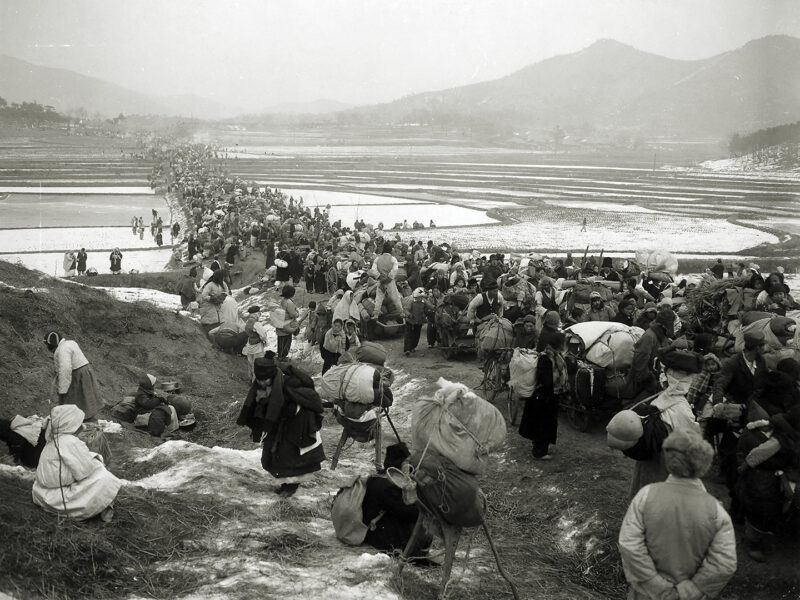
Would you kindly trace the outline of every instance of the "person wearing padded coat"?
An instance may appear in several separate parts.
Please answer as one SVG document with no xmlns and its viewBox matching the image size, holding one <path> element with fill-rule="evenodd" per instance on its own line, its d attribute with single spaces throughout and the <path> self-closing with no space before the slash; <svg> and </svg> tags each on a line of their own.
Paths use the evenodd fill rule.
<svg viewBox="0 0 800 600">
<path fill-rule="evenodd" d="M 253 441 L 261 441 L 263 445 L 261 462 L 264 469 L 277 479 L 280 485 L 275 492 L 283 498 L 292 496 L 303 482 L 308 481 L 314 473 L 320 470 L 320 465 L 325 459 L 320 432 L 323 415 L 322 402 L 310 376 L 291 365 L 285 367 L 285 373 L 275 365 L 274 354 L 269 350 L 264 357 L 256 359 L 254 363 L 255 379 L 237 419 L 237 425 L 246 426 L 251 429 Z"/>
<path fill-rule="evenodd" d="M 559 396 L 569 391 L 567 369 L 564 357 L 565 335 L 559 331 L 546 332 L 543 330 L 537 349 L 540 353 L 537 367 L 536 388 L 532 396 L 524 399 L 524 408 L 519 427 L 520 435 L 532 441 L 532 455 L 535 460 L 550 460 L 549 446 L 557 442 Z"/>
<path fill-rule="evenodd" d="M 52 408 L 46 431 L 46 444 L 40 456 L 32 489 L 33 502 L 47 511 L 76 520 L 85 520 L 100 514 L 102 521 L 110 521 L 114 515 L 112 505 L 122 484 L 120 480 L 106 469 L 101 455 L 89 450 L 85 443 L 77 437 L 85 417 L 84 412 L 74 405 L 63 405 Z"/>
<path fill-rule="evenodd" d="M 663 443 L 664 460 L 669 475 L 666 481 L 645 486 L 633 498 L 621 525 L 618 541 L 624 573 L 630 587 L 628 600 L 676 600 L 713 598 L 719 594 L 736 571 L 737 563 L 735 535 L 730 517 L 720 503 L 706 491 L 701 479 L 713 461 L 713 448 L 695 431 L 679 430 L 670 434 Z"/>
<path fill-rule="evenodd" d="M 419 287 L 414 290 L 411 296 L 404 299 L 402 303 L 405 317 L 404 334 L 404 352 L 406 356 L 415 351 L 419 343 L 422 327 L 426 320 L 426 312 L 429 307 L 424 288 Z"/>
<path fill-rule="evenodd" d="M 79 407 L 87 420 L 94 420 L 104 405 L 96 379 L 92 368 L 76 341 L 64 339 L 64 336 L 54 331 L 50 331 L 45 337 L 45 343 L 49 351 L 53 353 L 56 373 L 55 383 L 57 390 L 59 404 L 73 404 Z"/>
</svg>

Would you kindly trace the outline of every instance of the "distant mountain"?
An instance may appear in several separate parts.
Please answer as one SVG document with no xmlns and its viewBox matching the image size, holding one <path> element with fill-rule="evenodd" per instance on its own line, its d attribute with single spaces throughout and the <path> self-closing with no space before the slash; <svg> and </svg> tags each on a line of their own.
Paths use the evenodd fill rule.
<svg viewBox="0 0 800 600">
<path fill-rule="evenodd" d="M 784 36 L 770 36 L 749 43 L 740 48 L 708 59 L 687 61 L 671 59 L 644 52 L 612 40 L 601 40 L 581 51 L 544 60 L 499 79 L 446 90 L 413 95 L 388 103 L 357 108 L 342 113 L 342 120 L 363 123 L 434 122 L 468 124 L 470 119 L 510 124 L 516 128 L 526 127 L 551 129 L 558 125 L 569 131 L 584 127 L 632 129 L 655 135 L 707 134 L 727 135 L 736 130 L 751 130 L 800 119 L 800 39 Z"/>
<path fill-rule="evenodd" d="M 67 70 L 40 66 L 5 55 L 0 55 L 0 96 L 10 102 L 35 101 L 40 104 L 52 106 L 62 112 L 82 107 L 90 114 L 99 113 L 106 117 L 120 114 L 151 114 L 215 119 L 235 114 L 240 111 L 234 107 L 230 108 L 211 100 L 191 95 L 160 96 L 136 92 L 106 81 Z"/>
<path fill-rule="evenodd" d="M 306 114 L 322 114 L 340 111 L 348 109 L 353 105 L 329 99 L 318 99 L 313 101 L 301 102 L 291 102 L 281 103 L 269 106 L 260 111 L 263 114 L 289 114 L 293 115 Z"/>
</svg>

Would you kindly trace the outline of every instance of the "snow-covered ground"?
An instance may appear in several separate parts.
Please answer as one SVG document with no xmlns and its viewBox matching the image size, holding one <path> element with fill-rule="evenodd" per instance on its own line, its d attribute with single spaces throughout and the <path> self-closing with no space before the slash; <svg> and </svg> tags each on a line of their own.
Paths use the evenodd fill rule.
<svg viewBox="0 0 800 600">
<path fill-rule="evenodd" d="M 131 227 L 87 227 L 10 229 L 0 230 L 0 252 L 48 251 L 86 248 L 87 250 L 120 248 L 135 249 L 149 249 L 157 247 L 148 225 L 142 238 L 132 233 Z M 163 241 L 167 246 L 170 242 L 170 235 L 168 230 L 163 232 Z"/>
<path fill-rule="evenodd" d="M 122 270 L 126 273 L 132 270 L 143 272 L 155 272 L 164 270 L 171 257 L 171 251 L 168 247 L 164 249 L 153 250 L 123 251 Z M 14 254 L 16 253 L 0 254 L 0 259 L 12 263 L 20 263 L 28 268 L 38 270 L 50 275 L 63 276 L 63 253 L 42 252 L 36 253 Z M 88 252 L 87 267 L 96 269 L 100 273 L 110 273 L 109 252 Z"/>
<path fill-rule="evenodd" d="M 42 193 L 47 194 L 94 194 L 151 195 L 155 192 L 148 186 L 0 186 L 0 193 L 38 194 Z M 105 183 L 108 180 L 98 180 Z M 86 180 L 79 180 L 85 183 Z"/>
<path fill-rule="evenodd" d="M 689 252 L 705 249 L 710 252 L 734 252 L 763 243 L 775 243 L 779 240 L 774 235 L 754 229 L 734 225 L 723 219 L 699 218 L 661 214 L 647 214 L 635 219 L 623 219 L 614 211 L 596 211 L 576 210 L 569 222 L 541 213 L 541 217 L 529 221 L 506 225 L 439 228 L 436 233 L 437 239 L 451 243 L 462 249 L 525 248 L 602 248 L 608 251 L 624 251 L 638 247 L 667 248 L 675 252 Z M 399 233 L 405 241 L 420 236 L 412 231 Z M 581 231 L 582 219 L 587 215 L 587 231 Z"/>
<path fill-rule="evenodd" d="M 330 504 L 337 490 L 357 476 L 373 474 L 373 444 L 354 444 L 343 450 L 337 469 L 331 472 L 328 463 L 287 502 L 272 492 L 278 484 L 260 465 L 261 451 L 255 443 L 252 450 L 236 450 L 217 446 L 210 448 L 183 441 L 168 441 L 151 450 L 141 450 L 136 462 L 160 464 L 158 473 L 128 484 L 180 495 L 194 493 L 217 496 L 228 504 L 240 505 L 236 520 L 220 524 L 211 540 L 200 538 L 195 541 L 209 549 L 201 556 L 181 560 L 181 565 L 166 563 L 161 568 L 195 569 L 218 574 L 217 580 L 192 593 L 191 598 L 203 600 L 230 598 L 272 597 L 302 600 L 317 598 L 349 600 L 399 600 L 399 595 L 389 586 L 397 567 L 392 559 L 365 546 L 351 547 L 337 541 L 330 517 Z M 397 369 L 393 386 L 395 400 L 390 415 L 396 427 L 405 434 L 410 426 L 411 405 L 424 383 Z M 302 568 L 295 560 L 269 560 L 259 551 L 267 542 L 284 536 L 300 539 L 308 548 Z M 468 582 L 483 570 L 472 561 L 461 581 Z M 463 574 L 460 560 L 453 575 Z M 234 410 L 240 401 L 234 401 L 227 409 Z M 471 557 L 479 556 L 482 552 L 473 549 Z"/>
</svg>

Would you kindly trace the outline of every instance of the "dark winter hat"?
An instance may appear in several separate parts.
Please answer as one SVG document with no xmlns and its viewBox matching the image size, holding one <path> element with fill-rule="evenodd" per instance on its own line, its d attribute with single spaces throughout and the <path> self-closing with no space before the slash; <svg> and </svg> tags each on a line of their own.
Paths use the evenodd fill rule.
<svg viewBox="0 0 800 600">
<path fill-rule="evenodd" d="M 765 340 L 764 334 L 760 331 L 753 331 L 745 333 L 744 338 L 744 348 L 747 350 L 752 350 L 756 349 L 760 347 L 764 344 Z"/>
<path fill-rule="evenodd" d="M 249 307 L 247 311 L 249 314 L 253 314 L 259 312 L 260 312 L 260 307 L 256 305 Z"/>
<path fill-rule="evenodd" d="M 789 376 L 794 380 L 800 379 L 800 364 L 794 358 L 785 358 L 778 362 L 776 366 L 776 370 Z"/>
<path fill-rule="evenodd" d="M 712 334 L 708 333 L 699 333 L 694 336 L 694 351 L 702 354 L 706 354 L 712 350 L 715 338 Z"/>
<path fill-rule="evenodd" d="M 275 354 L 271 351 L 267 351 L 264 357 L 256 358 L 254 362 L 254 372 L 256 379 L 270 379 L 274 378 L 277 372 L 277 368 L 274 361 Z"/>
<path fill-rule="evenodd" d="M 560 319 L 559 314 L 555 311 L 548 311 L 545 315 L 543 321 L 543 325 L 551 328 L 556 329 L 560 326 Z"/>
<path fill-rule="evenodd" d="M 494 279 L 489 279 L 488 281 L 484 282 L 483 281 L 481 286 L 484 291 L 488 291 L 493 289 L 497 289 L 498 287 L 497 281 Z"/>
<path fill-rule="evenodd" d="M 558 349 L 563 347 L 566 337 L 563 332 L 557 331 L 547 337 L 547 344 L 553 348 Z"/>
<path fill-rule="evenodd" d="M 607 256 L 603 258 L 602 267 L 605 268 L 613 268 L 612 259 L 612 258 Z"/>
<path fill-rule="evenodd" d="M 400 468 L 405 459 L 410 458 L 410 453 L 405 443 L 401 442 L 388 446 L 386 452 L 384 463 L 383 464 L 385 470 L 391 467 Z"/>
<path fill-rule="evenodd" d="M 138 385 L 142 388 L 146 390 L 153 390 L 155 384 L 158 378 L 150 374 L 145 374 L 140 377 L 138 381 Z"/>
<path fill-rule="evenodd" d="M 281 296 L 288 299 L 288 298 L 292 298 L 295 294 L 295 288 L 291 284 L 287 284 L 282 288 L 281 295 Z"/>
<path fill-rule="evenodd" d="M 671 311 L 667 312 L 659 311 L 656 317 L 655 321 L 663 326 L 669 330 L 673 326 L 676 319 L 676 315 Z"/>
</svg>

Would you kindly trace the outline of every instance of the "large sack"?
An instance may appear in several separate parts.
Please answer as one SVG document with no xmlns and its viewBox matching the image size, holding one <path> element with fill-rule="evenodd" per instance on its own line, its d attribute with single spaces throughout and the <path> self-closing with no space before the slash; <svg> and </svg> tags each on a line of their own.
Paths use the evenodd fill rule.
<svg viewBox="0 0 800 600">
<path fill-rule="evenodd" d="M 518 394 L 519 398 L 528 398 L 532 396 L 535 388 L 536 376 L 536 372 L 539 356 L 537 352 L 530 350 L 515 348 L 509 364 L 510 378 L 509 383 L 509 387 Z"/>
<path fill-rule="evenodd" d="M 481 352 L 485 354 L 499 348 L 506 348 L 512 346 L 513 336 L 513 325 L 508 319 L 493 316 L 481 326 L 478 338 L 478 347 Z"/>
<path fill-rule="evenodd" d="M 371 365 L 356 363 L 333 366 L 321 379 L 319 392 L 321 397 L 331 399 L 347 400 L 363 404 L 379 404 L 383 395 L 383 383 L 380 370 Z"/>
<path fill-rule="evenodd" d="M 355 357 L 357 361 L 379 366 L 384 366 L 387 356 L 387 351 L 383 345 L 373 342 L 366 341 L 361 343 L 361 344 L 355 351 Z"/>
<path fill-rule="evenodd" d="M 501 412 L 491 404 L 473 393 L 465 385 L 450 382 L 441 378 L 437 382 L 439 388 L 432 398 L 422 398 L 414 406 L 412 413 L 412 443 L 414 448 L 422 449 L 428 447 L 453 461 L 457 467 L 470 473 L 479 474 L 485 470 L 488 453 L 504 442 L 506 434 L 506 424 Z"/>
<path fill-rule="evenodd" d="M 674 276 L 678 270 L 678 260 L 674 255 L 665 250 L 638 250 L 635 254 L 636 263 L 642 267 L 643 271 L 666 272 Z"/>
<path fill-rule="evenodd" d="M 473 475 L 458 468 L 452 461 L 436 452 L 428 450 L 423 457 L 414 477 L 417 482 L 417 493 L 423 503 L 441 512 L 445 520 L 450 524 L 465 527 L 477 526 L 482 523 L 486 509 L 486 498 Z M 411 459 L 415 463 L 419 462 L 419 457 L 415 456 Z"/>
<path fill-rule="evenodd" d="M 644 330 L 637 327 L 623 325 L 624 328 L 606 332 L 597 338 L 593 344 L 587 349 L 585 359 L 603 368 L 626 369 L 632 364 L 634 344 L 644 335 Z"/>
<path fill-rule="evenodd" d="M 588 322 L 579 323 L 566 328 L 565 332 L 576 335 L 581 338 L 585 348 L 589 348 L 599 339 L 605 334 L 618 331 L 627 331 L 632 328 L 621 323 L 601 321 L 586 321 Z"/>
<path fill-rule="evenodd" d="M 335 498 L 331 507 L 331 518 L 337 538 L 346 544 L 357 546 L 363 543 L 369 528 L 362 522 L 363 516 L 362 506 L 366 491 L 366 477 L 358 476 L 348 485 L 340 489 Z"/>
<path fill-rule="evenodd" d="M 790 317 L 772 317 L 757 320 L 736 330 L 734 334 L 735 338 L 735 352 L 741 352 L 744 348 L 744 336 L 750 332 L 759 332 L 763 333 L 767 353 L 782 350 L 787 348 L 796 349 L 800 349 L 800 328 L 798 325 L 798 320 Z M 785 346 L 775 333 L 775 330 L 782 330 L 785 325 L 790 325 L 794 323 L 796 329 L 793 337 L 789 338 Z"/>
</svg>

